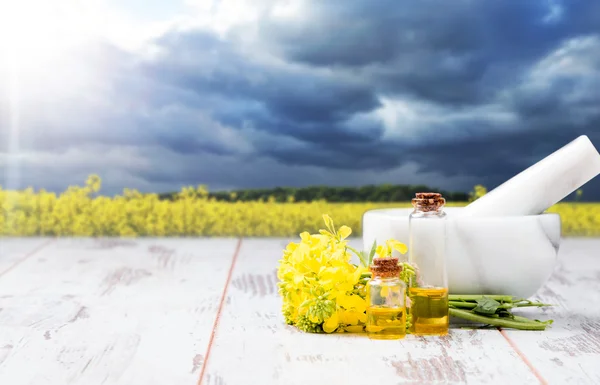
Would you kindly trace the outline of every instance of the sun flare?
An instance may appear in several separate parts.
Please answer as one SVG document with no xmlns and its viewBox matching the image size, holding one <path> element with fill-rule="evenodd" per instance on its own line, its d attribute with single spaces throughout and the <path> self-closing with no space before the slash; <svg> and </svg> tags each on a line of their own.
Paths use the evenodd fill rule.
<svg viewBox="0 0 600 385">
<path fill-rule="evenodd" d="M 57 2 L 40 0 L 0 0 L 0 54 L 5 65 L 0 65 L 5 71 L 12 68 L 12 72 L 16 70 L 21 74 L 45 71 L 48 65 L 58 58 L 71 48 L 79 44 L 92 32 L 95 25 L 94 19 L 86 9 L 74 2 L 68 1 Z"/>
</svg>

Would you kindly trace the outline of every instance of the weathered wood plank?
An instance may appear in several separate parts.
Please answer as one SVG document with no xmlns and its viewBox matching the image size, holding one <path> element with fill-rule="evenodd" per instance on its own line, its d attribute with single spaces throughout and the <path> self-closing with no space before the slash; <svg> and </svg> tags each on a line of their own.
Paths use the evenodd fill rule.
<svg viewBox="0 0 600 385">
<path fill-rule="evenodd" d="M 196 382 L 203 363 L 217 310 L 237 242 L 233 239 L 144 239 L 135 241 L 112 239 L 70 239 L 58 240 L 0 279 L 0 384 L 146 384 L 192 384 Z"/>
<path fill-rule="evenodd" d="M 402 341 L 372 341 L 363 335 L 317 335 L 301 333 L 283 323 L 277 291 L 276 264 L 287 241 L 279 240 L 244 239 L 228 293 L 227 301 L 221 316 L 205 375 L 200 381 L 204 385 L 271 384 L 349 384 L 448 383 L 536 383 L 537 379 L 497 330 L 452 330 L 449 336 L 442 338 L 419 338 L 411 336 Z"/>
<path fill-rule="evenodd" d="M 50 238 L 0 238 L 0 277 L 7 273 L 25 260 L 31 257 L 44 247 L 54 240 Z"/>
<path fill-rule="evenodd" d="M 516 346 L 531 363 L 548 383 L 565 384 L 569 383 L 584 384 L 600 384 L 600 239 L 565 239 L 561 247 L 558 266 L 547 284 L 534 296 L 545 302 L 555 304 L 559 306 L 545 310 L 542 316 L 540 310 L 522 312 L 542 319 L 554 319 L 554 324 L 544 332 L 503 331 L 504 333 Z"/>
<path fill-rule="evenodd" d="M 126 241 L 113 239 L 97 240 L 60 240 L 32 254 L 33 250 L 48 240 L 1 239 L 0 266 L 19 265 L 0 277 L 0 384 L 101 384 L 166 384 L 195 383 L 202 367 L 220 298 L 235 247 L 235 240 L 189 240 L 173 239 Z M 440 339 L 408 338 L 404 341 L 374 342 L 363 336 L 337 335 L 331 336 L 302 334 L 282 324 L 275 268 L 286 240 L 245 240 L 229 290 L 202 384 L 225 384 L 272 383 L 284 384 L 337 382 L 424 383 L 439 381 L 445 383 L 484 383 L 488 382 L 537 383 L 534 375 L 497 331 L 453 330 L 449 337 Z M 599 291 L 600 283 L 600 240 L 566 239 L 563 245 L 557 270 L 538 298 L 560 305 L 538 317 L 556 319 L 554 326 L 545 332 L 503 331 L 540 376 L 550 383 L 600 383 Z"/>
</svg>

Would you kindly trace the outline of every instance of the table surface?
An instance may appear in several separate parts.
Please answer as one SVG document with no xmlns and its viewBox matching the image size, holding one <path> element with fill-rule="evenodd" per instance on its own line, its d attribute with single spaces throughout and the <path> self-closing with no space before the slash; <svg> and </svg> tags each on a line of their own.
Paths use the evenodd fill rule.
<svg viewBox="0 0 600 385">
<path fill-rule="evenodd" d="M 558 306 L 534 311 L 539 318 L 556 320 L 550 329 L 541 332 L 487 329 L 479 330 L 453 328 L 448 336 L 439 338 L 408 337 L 401 341 L 371 341 L 363 335 L 340 334 L 318 335 L 301 333 L 283 323 L 277 289 L 276 266 L 288 239 L 228 239 L 202 238 L 94 239 L 2 238 L 0 242 L 0 384 L 84 384 L 163 385 L 178 384 L 230 385 L 245 384 L 346 384 L 507 383 L 518 384 L 549 383 L 600 384 L 600 239 L 563 239 L 555 272 L 535 297 Z"/>
</svg>

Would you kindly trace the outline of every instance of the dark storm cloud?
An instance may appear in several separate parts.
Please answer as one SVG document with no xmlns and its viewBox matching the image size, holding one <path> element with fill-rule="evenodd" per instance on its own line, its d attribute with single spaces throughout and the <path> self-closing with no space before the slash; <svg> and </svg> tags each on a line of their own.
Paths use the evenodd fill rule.
<svg viewBox="0 0 600 385">
<path fill-rule="evenodd" d="M 420 171 L 435 170 L 448 177 L 455 177 L 467 174 L 477 177 L 477 183 L 493 188 L 529 167 L 577 137 L 579 133 L 575 133 L 571 130 L 538 130 L 520 132 L 504 135 L 492 135 L 488 137 L 429 146 L 426 151 L 414 151 L 406 156 L 419 164 Z M 596 200 L 600 199 L 600 177 L 597 177 L 584 186 L 585 199 Z M 587 133 L 597 149 L 600 149 L 600 130 Z"/>
<path fill-rule="evenodd" d="M 424 153 L 414 151 L 411 156 L 424 167 L 437 168 L 445 175 L 456 175 L 466 171 L 481 178 L 482 182 L 492 187 L 530 166 L 582 134 L 587 135 L 600 150 L 600 71 L 600 37 L 587 35 L 557 46 L 554 52 L 535 64 L 522 74 L 519 85 L 506 90 L 501 102 L 519 118 L 514 125 L 518 129 L 507 132 L 497 131 L 487 136 L 429 146 Z M 600 197 L 600 180 L 594 180 L 585 187 L 588 195 Z M 438 163 L 441 158 L 446 161 Z"/>
<path fill-rule="evenodd" d="M 491 188 L 583 133 L 600 148 L 600 3 L 592 0 L 549 1 L 377 1 L 313 1 L 292 18 L 280 19 L 267 9 L 253 24 L 241 24 L 220 35 L 203 29 L 174 29 L 152 42 L 159 53 L 143 57 L 108 49 L 87 55 L 100 63 L 100 70 L 89 75 L 98 81 L 73 88 L 70 94 L 58 93 L 37 98 L 41 108 L 22 119 L 22 125 L 36 135 L 24 136 L 21 145 L 61 151 L 87 143 L 147 147 L 140 156 L 152 158 L 153 166 L 134 171 L 149 183 L 211 182 L 226 187 L 296 184 L 303 185 L 331 179 L 337 183 L 362 184 L 351 175 L 393 175 L 393 171 L 416 163 L 415 175 L 433 174 L 470 182 L 477 180 Z M 56 76 L 68 80 L 69 70 Z M 600 181 L 591 187 L 600 194 Z"/>
<path fill-rule="evenodd" d="M 288 164 L 321 166 L 335 168 L 380 170 L 393 168 L 417 158 L 424 167 L 450 174 L 470 173 L 498 180 L 523 166 L 518 156 L 508 160 L 501 156 L 490 156 L 490 149 L 517 139 L 524 147 L 533 148 L 527 133 L 538 128 L 553 131 L 546 139 L 571 139 L 577 130 L 567 128 L 573 122 L 565 112 L 581 106 L 582 100 L 566 100 L 564 87 L 577 88 L 594 76 L 571 76 L 566 80 L 550 76 L 548 88 L 529 85 L 535 81 L 532 67 L 556 50 L 567 40 L 594 31 L 595 25 L 581 14 L 593 11 L 594 4 L 587 2 L 574 3 L 553 20 L 547 18 L 552 10 L 547 2 L 443 2 L 443 12 L 432 11 L 442 3 L 429 1 L 403 6 L 395 1 L 345 2 L 314 2 L 301 20 L 280 22 L 266 17 L 260 20 L 260 37 L 270 53 L 282 52 L 288 66 L 260 61 L 260 55 L 250 57 L 244 54 L 235 38 L 247 32 L 242 26 L 225 40 L 205 32 L 171 32 L 157 42 L 165 55 L 145 68 L 150 77 L 159 77 L 212 101 L 205 105 L 217 121 L 237 128 L 250 127 L 278 138 L 292 138 L 293 142 L 264 140 L 263 136 L 249 138 L 258 152 Z M 441 117 L 434 123 L 422 122 L 411 128 L 411 142 L 399 138 L 383 139 L 384 129 L 381 119 L 363 116 L 381 107 L 380 96 L 432 104 L 432 115 L 441 114 L 436 107 L 460 108 L 465 113 L 458 119 Z M 515 120 L 505 123 L 471 112 L 468 108 L 487 104 L 494 105 L 515 116 Z M 484 143 L 486 159 L 464 151 L 473 140 Z M 553 110 L 561 119 L 545 120 L 547 110 Z M 588 133 L 593 130 L 587 120 L 577 128 Z M 597 63 L 589 62 L 589 68 L 596 68 Z"/>
<path fill-rule="evenodd" d="M 157 42 L 164 51 L 164 60 L 148 64 L 145 70 L 148 76 L 162 78 L 199 94 L 201 98 L 210 95 L 222 98 L 207 108 L 213 109 L 212 115 L 225 123 L 241 126 L 245 121 L 253 122 L 256 129 L 277 132 L 317 143 L 330 140 L 341 141 L 365 140 L 366 134 L 363 130 L 352 131 L 342 123 L 357 113 L 370 111 L 379 106 L 379 101 L 371 88 L 361 82 L 355 82 L 326 75 L 301 71 L 284 66 L 276 66 L 253 61 L 237 51 L 231 43 L 221 40 L 207 32 L 195 32 L 184 36 L 175 32 L 165 36 Z M 189 60 L 179 57 L 184 53 L 198 53 L 198 59 Z M 377 131 L 367 133 L 377 135 Z"/>
<path fill-rule="evenodd" d="M 145 65 L 146 76 L 164 79 L 182 88 L 195 92 L 205 103 L 200 107 L 210 112 L 211 116 L 220 123 L 239 128 L 241 132 L 244 127 L 273 136 L 276 140 L 265 140 L 265 136 L 247 135 L 259 155 L 269 156 L 289 164 L 305 164 L 336 168 L 391 167 L 400 161 L 391 162 L 383 154 L 389 149 L 380 149 L 376 155 L 372 154 L 368 147 L 379 145 L 383 129 L 380 123 L 369 119 L 361 119 L 358 115 L 372 111 L 381 106 L 374 89 L 361 79 L 355 79 L 286 66 L 281 66 L 248 59 L 230 43 L 205 32 L 197 32 L 183 36 L 175 32 L 166 36 L 158 42 L 163 50 L 163 56 L 158 60 Z M 183 52 L 204 52 L 199 62 L 185 60 L 178 56 Z M 189 142 L 183 142 L 179 148 L 172 147 L 175 151 L 186 152 L 191 149 Z"/>
<path fill-rule="evenodd" d="M 511 91 L 510 106 L 525 119 L 537 126 L 548 126 L 557 128 L 576 129 L 598 126 L 594 123 L 600 116 L 600 36 L 582 38 L 564 46 L 555 54 L 550 56 L 533 70 L 529 78 Z"/>
<path fill-rule="evenodd" d="M 560 20 L 544 22 L 550 11 L 549 2 L 516 0 L 499 2 L 461 1 L 445 2 L 435 1 L 407 2 L 391 1 L 347 1 L 314 2 L 307 16 L 296 23 L 287 21 L 282 22 L 266 19 L 260 24 L 265 39 L 281 49 L 289 59 L 317 66 L 349 68 L 369 78 L 384 92 L 405 94 L 409 93 L 418 97 L 445 103 L 485 103 L 500 86 L 517 81 L 515 74 L 555 48 L 562 39 L 579 34 L 597 32 L 600 24 L 594 24 L 592 20 L 584 21 L 586 14 L 599 9 L 592 1 L 575 2 L 567 7 Z"/>
</svg>

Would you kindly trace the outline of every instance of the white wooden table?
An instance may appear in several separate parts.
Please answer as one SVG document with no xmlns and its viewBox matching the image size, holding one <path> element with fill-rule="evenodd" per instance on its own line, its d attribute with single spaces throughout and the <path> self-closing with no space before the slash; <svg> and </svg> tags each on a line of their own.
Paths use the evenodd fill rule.
<svg viewBox="0 0 600 385">
<path fill-rule="evenodd" d="M 452 329 L 449 336 L 441 338 L 418 338 L 411 335 L 402 341 L 372 341 L 363 336 L 343 334 L 315 335 L 300 333 L 282 322 L 275 269 L 287 240 L 281 239 L 80 239 L 0 238 L 0 385 L 82 384 L 163 385 L 342 384 L 511 383 L 600 384 L 600 239 L 564 239 L 555 273 L 536 298 L 560 305 L 555 308 L 536 311 L 542 319 L 553 318 L 556 322 L 545 332 Z"/>
</svg>

